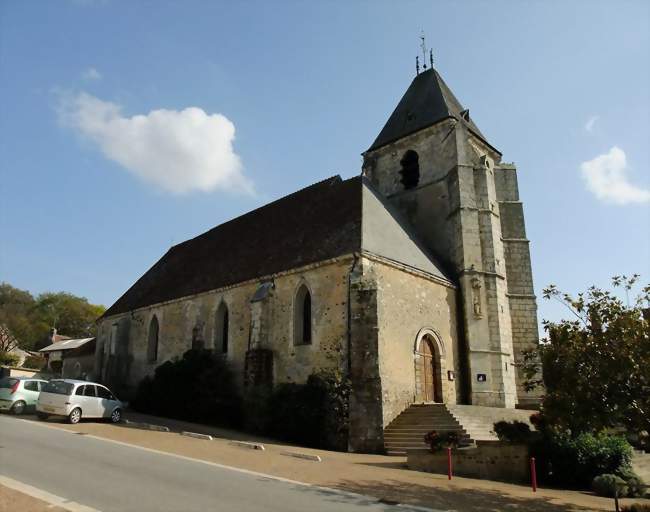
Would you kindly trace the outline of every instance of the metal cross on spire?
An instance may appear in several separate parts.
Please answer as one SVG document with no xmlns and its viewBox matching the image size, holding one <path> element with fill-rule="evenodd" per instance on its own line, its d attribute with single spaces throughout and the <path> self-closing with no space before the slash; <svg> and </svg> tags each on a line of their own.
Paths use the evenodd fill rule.
<svg viewBox="0 0 650 512">
<path fill-rule="evenodd" d="M 423 67 L 426 71 L 427 67 L 426 62 L 426 52 L 425 35 L 423 30 L 422 29 L 420 38 L 421 40 L 421 46 L 423 57 Z"/>
<path fill-rule="evenodd" d="M 427 49 L 425 41 L 425 35 L 422 29 L 420 38 L 421 42 L 420 47 L 421 47 L 423 59 L 422 64 L 423 69 L 427 71 L 426 57 Z M 429 58 L 430 68 L 433 68 L 433 54 L 432 49 L 429 49 Z M 419 56 L 416 56 L 416 72 L 419 76 L 420 68 Z"/>
</svg>

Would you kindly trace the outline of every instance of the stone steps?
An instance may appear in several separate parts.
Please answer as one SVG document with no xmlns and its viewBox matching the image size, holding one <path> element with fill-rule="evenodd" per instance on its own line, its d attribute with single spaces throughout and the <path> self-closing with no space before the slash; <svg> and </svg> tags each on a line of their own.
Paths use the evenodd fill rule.
<svg viewBox="0 0 650 512">
<path fill-rule="evenodd" d="M 532 411 L 475 406 L 461 405 L 429 404 L 413 404 L 404 411 L 390 423 L 384 432 L 384 444 L 387 455 L 404 455 L 407 449 L 426 448 L 423 438 L 427 432 L 434 430 L 438 432 L 455 432 L 459 435 L 462 445 L 468 445 L 478 441 L 492 441 L 498 439 L 493 431 L 494 423 L 501 420 L 512 421 L 516 420 L 530 423 L 529 418 Z"/>
</svg>

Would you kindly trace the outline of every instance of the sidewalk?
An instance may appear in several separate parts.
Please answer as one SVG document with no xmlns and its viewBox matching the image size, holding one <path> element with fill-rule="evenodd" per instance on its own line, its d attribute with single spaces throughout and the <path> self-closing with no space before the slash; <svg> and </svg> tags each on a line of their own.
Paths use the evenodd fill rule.
<svg viewBox="0 0 650 512">
<path fill-rule="evenodd" d="M 133 413 L 127 413 L 126 419 L 169 427 L 171 432 L 160 432 L 143 430 L 105 423 L 83 422 L 75 426 L 48 420 L 47 425 L 170 453 L 330 488 L 357 493 L 389 501 L 462 512 L 492 512 L 515 511 L 542 512 L 579 511 L 613 511 L 613 500 L 598 497 L 584 492 L 541 489 L 534 493 L 526 486 L 456 477 L 449 481 L 445 475 L 437 475 L 407 470 L 404 457 L 342 453 L 297 447 L 229 430 Z M 228 440 L 264 442 L 264 452 L 231 445 Z M 320 456 L 323 462 L 315 462 L 282 455 L 288 451 Z M 215 440 L 209 441 L 177 435 L 182 430 L 212 435 Z M 650 500 L 626 499 L 623 504 Z"/>
<path fill-rule="evenodd" d="M 26 512 L 66 512 L 64 508 L 57 507 L 39 499 L 34 498 L 25 494 L 0 484 L 0 511 L 5 512 L 15 511 Z"/>
</svg>

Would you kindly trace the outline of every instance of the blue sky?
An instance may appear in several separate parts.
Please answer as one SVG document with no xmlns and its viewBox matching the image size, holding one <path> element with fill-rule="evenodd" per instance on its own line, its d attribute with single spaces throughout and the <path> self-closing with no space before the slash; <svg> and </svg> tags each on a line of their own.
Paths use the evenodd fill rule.
<svg viewBox="0 0 650 512">
<path fill-rule="evenodd" d="M 244 2 L 8 1 L 0 1 L 0 279 L 30 291 L 66 290 L 108 306 L 171 246 L 278 197 L 337 173 L 347 178 L 360 173 L 361 153 L 370 145 L 412 79 L 421 29 L 435 52 L 436 66 L 487 138 L 518 166 L 537 291 L 551 282 L 572 293 L 594 284 L 606 286 L 611 275 L 638 272 L 650 278 L 650 40 L 650 3 L 645 1 L 573 2 L 498 1 L 432 2 L 400 1 Z M 557 318 L 562 309 L 540 299 L 540 317 Z"/>
</svg>

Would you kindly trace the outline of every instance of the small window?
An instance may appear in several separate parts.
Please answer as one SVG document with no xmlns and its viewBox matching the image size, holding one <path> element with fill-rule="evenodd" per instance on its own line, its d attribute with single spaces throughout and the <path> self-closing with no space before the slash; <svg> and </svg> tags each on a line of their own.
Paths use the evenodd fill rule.
<svg viewBox="0 0 650 512">
<path fill-rule="evenodd" d="M 306 286 L 302 285 L 297 292 L 294 307 L 294 343 L 297 345 L 311 344 L 312 340 L 312 309 L 311 294 Z"/>
<path fill-rule="evenodd" d="M 17 379 L 9 378 L 2 378 L 4 379 L 0 379 L 0 389 L 9 389 L 13 387 L 18 381 Z"/>
<path fill-rule="evenodd" d="M 401 182 L 405 189 L 411 189 L 417 187 L 420 177 L 418 153 L 412 150 L 407 150 L 400 161 L 401 167 L 400 173 L 402 177 Z"/>
<path fill-rule="evenodd" d="M 75 395 L 80 396 L 84 396 L 85 394 L 86 385 L 82 385 L 78 387 L 75 393 Z"/>
<path fill-rule="evenodd" d="M 148 337 L 147 361 L 150 363 L 156 362 L 158 357 L 159 331 L 159 323 L 157 317 L 154 315 L 150 323 Z"/>
<path fill-rule="evenodd" d="M 92 385 L 86 385 L 85 388 L 84 396 L 89 397 L 96 397 L 96 390 L 95 392 L 96 386 Z"/>
<path fill-rule="evenodd" d="M 39 390 L 38 383 L 35 381 L 26 381 L 24 384 L 24 388 L 25 390 L 38 392 Z"/>
</svg>

